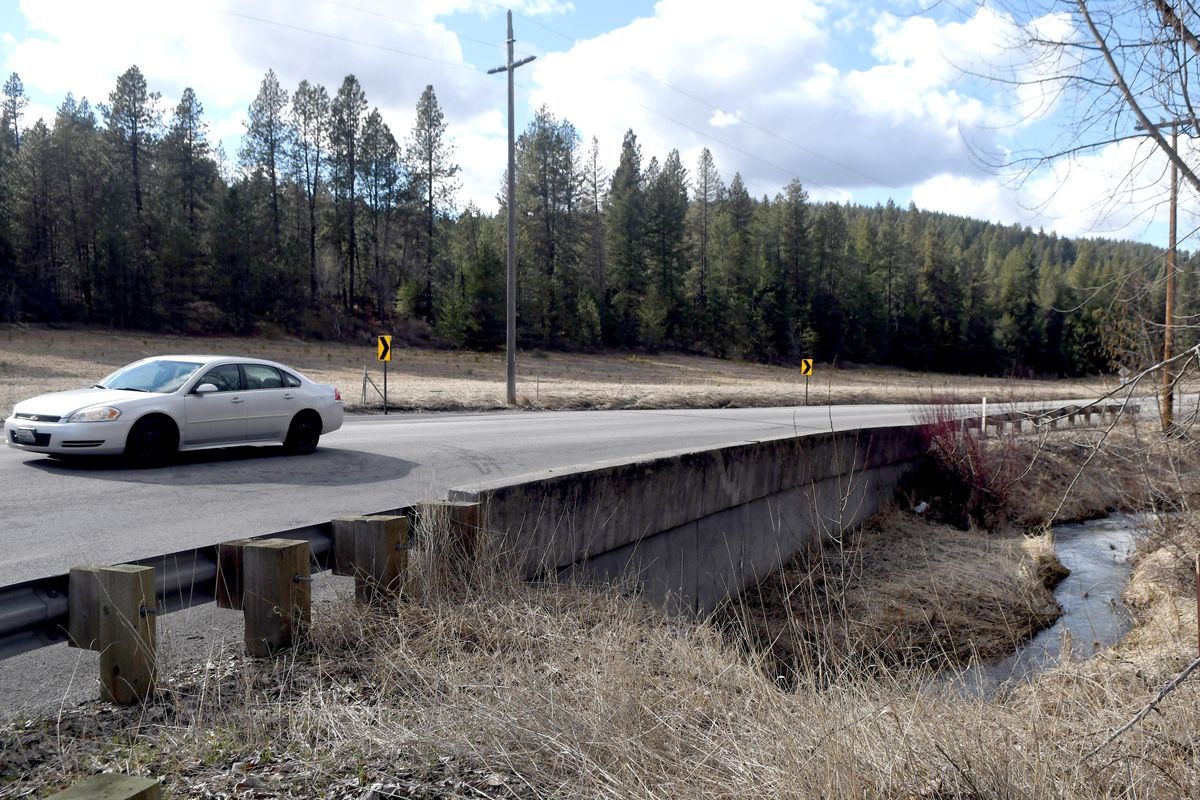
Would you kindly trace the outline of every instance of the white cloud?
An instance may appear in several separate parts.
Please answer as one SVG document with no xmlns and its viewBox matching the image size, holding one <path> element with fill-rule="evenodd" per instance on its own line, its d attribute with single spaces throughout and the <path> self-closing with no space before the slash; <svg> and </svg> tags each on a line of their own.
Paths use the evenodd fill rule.
<svg viewBox="0 0 1200 800">
<path fill-rule="evenodd" d="M 717 128 L 726 128 L 738 124 L 739 118 L 736 113 L 732 114 L 720 110 L 716 110 L 709 119 L 708 124 Z"/>
<path fill-rule="evenodd" d="M 753 194 L 773 193 L 796 175 L 815 198 L 846 200 L 868 187 L 904 194 L 910 187 L 919 206 L 1079 233 L 1113 231 L 1133 237 L 1161 204 L 1160 162 L 1145 159 L 1108 206 L 1096 207 L 1097 197 L 1112 197 L 1121 176 L 1139 158 L 1137 150 L 1115 146 L 1034 177 L 1018 192 L 980 171 L 974 155 L 1000 152 L 1014 133 L 1055 112 L 1056 87 L 1030 83 L 1014 92 L 970 78 L 970 73 L 1045 77 L 1050 66 L 1011 47 L 1020 33 L 1013 20 L 986 4 L 949 23 L 918 14 L 901 18 L 849 0 L 743 0 L 733 7 L 725 0 L 659 0 L 651 14 L 557 52 L 540 52 L 537 62 L 517 72 L 518 93 L 575 124 L 584 143 L 597 136 L 611 172 L 626 129 L 637 132 L 645 163 L 677 147 L 689 169 L 708 146 L 727 180 L 739 170 Z M 43 114 L 49 122 L 66 92 L 105 103 L 118 75 L 136 63 L 162 98 L 165 119 L 186 86 L 194 87 L 210 121 L 210 137 L 235 161 L 247 109 L 266 70 L 273 68 L 289 92 L 303 79 L 323 84 L 333 95 L 347 73 L 355 74 L 402 144 L 411 130 L 417 98 L 428 83 L 435 86 L 462 171 L 460 201 L 494 211 L 505 164 L 502 76 L 489 76 L 465 63 L 459 37 L 440 21 L 452 13 L 504 14 L 501 0 L 408 0 L 399 8 L 386 0 L 242 0 L 226 9 L 203 2 L 186 6 L 154 0 L 19 0 L 31 35 L 19 41 L 5 33 L 5 71 L 17 70 L 38 102 L 26 112 L 29 124 Z M 566 0 L 517 0 L 513 10 L 529 15 L 562 15 L 574 9 Z M 1033 21 L 1047 39 L 1069 35 L 1068 19 L 1058 14 Z"/>
<path fill-rule="evenodd" d="M 427 84 L 433 84 L 450 125 L 469 124 L 496 104 L 484 75 L 464 62 L 457 37 L 436 19 L 456 4 L 426 0 L 406 3 L 400 18 L 392 16 L 387 5 L 376 0 L 294 3 L 283 0 L 246 0 L 227 10 L 205 3 L 186 5 L 147 0 L 96 3 L 89 0 L 21 0 L 20 8 L 32 35 L 12 46 L 4 69 L 19 71 L 29 92 L 59 99 L 68 93 L 105 103 L 119 75 L 136 63 L 152 91 L 161 92 L 163 113 L 169 114 L 186 86 L 194 88 L 209 117 L 215 138 L 223 139 L 240 133 L 237 126 L 267 70 L 273 69 L 289 93 L 304 79 L 325 85 L 332 96 L 348 73 L 356 74 L 371 105 L 379 105 L 400 140 L 405 137 L 417 99 Z"/>
<path fill-rule="evenodd" d="M 975 52 L 983 42 L 998 38 L 1003 19 L 984 8 L 958 28 L 926 20 L 901 22 L 885 14 L 871 28 L 873 66 L 852 70 L 837 65 L 850 48 L 832 31 L 863 27 L 862 22 L 838 26 L 847 16 L 860 21 L 864 12 L 829 0 L 746 0 L 731 15 L 728 3 L 715 0 L 660 0 L 653 14 L 535 62 L 531 100 L 576 124 L 585 138 L 597 135 L 608 159 L 615 160 L 624 131 L 634 129 L 646 159 L 678 147 L 690 167 L 703 146 L 711 148 L 726 179 L 738 170 L 754 193 L 772 193 L 795 175 L 815 191 L 834 197 L 867 185 L 900 188 L 942 173 L 979 174 L 959 129 L 990 118 L 987 105 L 954 89 L 955 71 L 937 50 L 938 42 L 961 39 L 962 52 Z M 984 150 L 991 147 L 990 135 L 981 137 Z"/>
<path fill-rule="evenodd" d="M 1093 153 L 1056 163 L 1018 183 L 997 178 L 941 174 L 913 187 L 913 201 L 922 208 L 1053 230 L 1065 236 L 1103 236 L 1145 240 L 1165 224 L 1168 186 L 1166 160 L 1147 142 L 1126 141 L 1107 145 Z M 1180 194 L 1181 236 L 1184 226 L 1181 220 L 1194 218 L 1200 210 L 1200 204 L 1184 184 Z"/>
</svg>

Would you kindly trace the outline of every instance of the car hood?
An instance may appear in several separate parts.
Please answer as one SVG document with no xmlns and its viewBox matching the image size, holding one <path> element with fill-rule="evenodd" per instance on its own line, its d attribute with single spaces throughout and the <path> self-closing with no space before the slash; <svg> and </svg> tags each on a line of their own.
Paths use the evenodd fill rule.
<svg viewBox="0 0 1200 800">
<path fill-rule="evenodd" d="M 132 399 L 156 396 L 150 394 L 126 390 L 88 388 L 45 394 L 23 401 L 14 406 L 13 413 L 23 413 L 62 417 L 81 409 L 95 405 L 117 405 Z"/>
</svg>

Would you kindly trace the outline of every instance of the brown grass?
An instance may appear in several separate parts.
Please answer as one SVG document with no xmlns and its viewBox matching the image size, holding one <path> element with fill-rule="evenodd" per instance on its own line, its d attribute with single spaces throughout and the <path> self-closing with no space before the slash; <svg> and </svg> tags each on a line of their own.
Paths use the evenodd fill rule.
<svg viewBox="0 0 1200 800">
<path fill-rule="evenodd" d="M 373 340 L 357 344 L 309 342 L 288 338 L 201 338 L 116 332 L 100 329 L 62 330 L 36 326 L 0 325 L 0 411 L 7 412 L 15 402 L 39 393 L 90 385 L 121 365 L 148 355 L 198 353 L 243 354 L 288 363 L 316 380 L 339 385 L 350 410 L 362 408 L 363 367 L 382 388 L 382 372 Z M 520 406 L 537 409 L 584 409 L 777 406 L 804 403 L 804 386 L 797 370 L 694 356 L 617 353 L 565 354 L 522 351 L 518 356 L 518 389 Z M 943 398 L 977 403 L 984 394 L 992 400 L 1072 398 L 1091 395 L 1105 386 L 1103 381 L 1042 381 L 974 378 L 879 368 L 850 368 L 819 364 L 809 389 L 811 403 L 916 402 L 934 393 Z M 395 350 L 389 369 L 389 403 L 400 410 L 486 410 L 504 408 L 504 354 L 408 348 Z M 381 400 L 368 385 L 365 409 L 381 409 Z"/>
<path fill-rule="evenodd" d="M 311 644 L 278 660 L 252 661 L 238 657 L 179 677 L 159 699 L 129 710 L 86 704 L 50 720 L 13 724 L 0 737 L 0 796 L 42 795 L 103 768 L 161 776 L 170 797 L 363 797 L 371 786 L 390 787 L 381 797 L 716 797 L 1063 798 L 1192 796 L 1200 787 L 1194 746 L 1199 692 L 1187 683 L 1154 714 L 1085 764 L 1079 759 L 1142 705 L 1178 664 L 1183 638 L 1135 669 L 1116 656 L 1066 666 L 1016 690 L 991 698 L 948 692 L 924 681 L 922 670 L 848 666 L 830 680 L 805 671 L 790 691 L 763 669 L 769 654 L 737 643 L 710 624 L 681 624 L 612 590 L 529 584 L 482 569 L 466 580 L 439 580 L 440 570 L 425 568 L 421 598 L 369 611 L 340 600 L 317 608 Z"/>
<path fill-rule="evenodd" d="M 735 620 L 751 630 L 755 641 L 772 652 L 778 670 L 789 682 L 811 674 L 826 680 L 869 664 L 885 672 L 900 668 L 934 671 L 1007 655 L 1022 641 L 1058 618 L 1060 611 L 1049 590 L 1061 569 L 1047 535 L 1028 537 L 1016 531 L 993 534 L 978 530 L 964 531 L 905 512 L 892 511 L 825 547 L 816 557 L 799 559 L 743 595 L 743 604 L 732 610 Z"/>
</svg>

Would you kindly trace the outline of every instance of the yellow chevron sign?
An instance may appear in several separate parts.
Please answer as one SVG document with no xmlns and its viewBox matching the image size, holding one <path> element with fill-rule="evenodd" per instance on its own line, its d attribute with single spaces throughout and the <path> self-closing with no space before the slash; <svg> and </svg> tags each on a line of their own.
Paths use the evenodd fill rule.
<svg viewBox="0 0 1200 800">
<path fill-rule="evenodd" d="M 391 360 L 391 335 L 380 335 L 378 338 L 378 353 L 377 357 L 379 361 L 387 362 Z"/>
<path fill-rule="evenodd" d="M 802 359 L 800 367 L 801 374 L 806 377 L 810 377 L 813 372 L 813 359 Z"/>
</svg>

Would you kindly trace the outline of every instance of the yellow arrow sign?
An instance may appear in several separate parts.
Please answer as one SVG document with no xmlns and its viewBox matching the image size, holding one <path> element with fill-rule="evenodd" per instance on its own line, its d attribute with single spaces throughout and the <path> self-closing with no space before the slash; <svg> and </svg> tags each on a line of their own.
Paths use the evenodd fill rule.
<svg viewBox="0 0 1200 800">
<path fill-rule="evenodd" d="M 387 362 L 391 360 L 391 335 L 380 335 L 378 338 L 378 353 L 377 357 L 379 361 Z"/>
<path fill-rule="evenodd" d="M 813 371 L 813 359 L 802 359 L 800 369 L 802 376 L 808 377 L 812 375 Z"/>
</svg>

